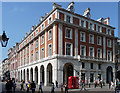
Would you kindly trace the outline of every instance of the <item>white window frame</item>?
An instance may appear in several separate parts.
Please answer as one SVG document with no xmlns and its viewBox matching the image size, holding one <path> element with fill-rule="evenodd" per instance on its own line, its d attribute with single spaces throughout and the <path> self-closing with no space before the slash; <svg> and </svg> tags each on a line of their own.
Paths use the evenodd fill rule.
<svg viewBox="0 0 120 93">
<path fill-rule="evenodd" d="M 44 50 L 44 46 L 43 48 L 41 48 L 41 58 L 42 60 L 44 57 L 44 52 L 46 51 L 43 51 L 42 50 L 43 49 Z M 42 55 L 42 53 L 43 53 L 43 54 Z"/>
<path fill-rule="evenodd" d="M 81 23 L 80 25 L 81 27 L 86 27 L 85 26 L 85 21 L 82 19 L 80 23 Z M 84 22 L 83 25 L 83 26 L 82 25 L 82 20 Z"/>
<path fill-rule="evenodd" d="M 108 35 L 112 35 L 111 34 L 111 29 L 109 29 L 107 29 L 107 33 Z M 110 34 L 108 32 L 108 30 L 110 31 Z"/>
<path fill-rule="evenodd" d="M 86 56 L 86 46 L 84 45 L 80 45 L 80 55 L 83 56 Z M 82 47 L 84 47 L 84 54 L 85 55 L 81 55 L 82 54 Z"/>
<path fill-rule="evenodd" d="M 89 42 L 90 44 L 94 44 L 94 36 L 93 34 L 89 34 Z M 90 41 L 90 37 L 91 39 L 90 35 L 92 35 L 93 36 L 92 40 L 93 39 L 91 43 Z"/>
<path fill-rule="evenodd" d="M 97 36 L 97 45 L 98 45 L 102 45 L 102 40 L 101 36 Z M 100 38 L 100 44 L 98 42 L 98 38 Z"/>
<path fill-rule="evenodd" d="M 89 22 L 89 28 L 90 30 L 94 30 L 94 24 L 91 22 Z M 90 24 L 92 24 L 92 28 L 91 29 Z"/>
<path fill-rule="evenodd" d="M 38 48 L 38 38 L 36 41 L 36 48 Z"/>
<path fill-rule="evenodd" d="M 110 47 L 111 49 L 111 40 L 109 39 L 107 39 L 107 47 Z M 108 41 L 110 41 L 110 45 L 108 45 Z"/>
<path fill-rule="evenodd" d="M 41 27 L 42 31 L 44 27 L 44 22 Z"/>
<path fill-rule="evenodd" d="M 100 50 L 100 58 L 102 58 L 102 49 L 98 48 L 97 51 L 97 59 L 98 57 L 98 50 Z"/>
<path fill-rule="evenodd" d="M 73 29 L 69 28 L 66 27 L 65 32 L 65 38 L 70 39 L 72 39 L 72 30 Z M 71 30 L 70 31 L 70 38 L 66 36 L 66 33 L 67 29 Z"/>
<path fill-rule="evenodd" d="M 72 43 L 68 42 L 65 42 L 65 55 L 70 56 L 74 55 L 73 54 L 73 47 Z M 66 52 L 66 46 L 67 44 L 71 44 L 71 48 L 70 55 L 67 55 Z"/>
<path fill-rule="evenodd" d="M 66 17 L 66 22 L 69 23 L 71 23 L 71 17 L 70 15 L 67 14 Z M 67 21 L 67 16 L 69 16 L 70 17 L 69 21 L 70 19 L 70 22 Z"/>
<path fill-rule="evenodd" d="M 107 52 L 107 60 L 110 61 L 112 60 L 112 53 L 109 49 Z M 110 52 L 110 60 L 108 60 L 108 52 Z"/>
<path fill-rule="evenodd" d="M 44 35 L 42 35 L 41 38 L 41 45 L 44 44 L 44 39 L 45 38 Z M 43 38 L 43 37 L 44 37 L 44 38 Z"/>
<path fill-rule="evenodd" d="M 80 41 L 85 42 L 86 42 L 86 33 L 84 32 L 80 32 Z M 84 33 L 84 40 L 81 39 L 81 34 Z"/>
<path fill-rule="evenodd" d="M 98 32 L 102 32 L 101 27 L 100 25 L 96 25 L 96 28 Z M 100 27 L 100 31 L 98 31 L 98 27 Z"/>
<path fill-rule="evenodd" d="M 52 44 L 51 43 L 49 44 L 48 45 L 48 56 L 52 56 Z M 50 46 L 51 45 L 51 55 L 50 52 Z"/>
<path fill-rule="evenodd" d="M 52 19 L 52 16 L 51 16 L 48 18 L 49 22 L 48 21 L 49 25 L 51 23 Z M 51 18 L 51 21 L 50 20 Z"/>
<path fill-rule="evenodd" d="M 94 47 L 89 47 L 89 55 L 91 58 L 90 53 L 90 48 L 93 48 L 93 56 L 91 57 L 94 57 Z"/>
<path fill-rule="evenodd" d="M 52 30 L 51 28 L 48 32 L 48 41 L 52 39 Z M 51 32 L 51 38 L 50 35 L 50 30 Z"/>
<path fill-rule="evenodd" d="M 35 55 L 37 56 L 35 56 L 36 58 L 34 59 L 38 60 L 38 51 L 36 51 Z"/>
</svg>

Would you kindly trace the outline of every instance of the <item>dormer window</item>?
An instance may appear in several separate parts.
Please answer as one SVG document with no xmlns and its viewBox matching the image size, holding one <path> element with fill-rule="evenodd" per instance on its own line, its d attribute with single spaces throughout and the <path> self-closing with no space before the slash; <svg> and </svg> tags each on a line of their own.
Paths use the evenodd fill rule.
<svg viewBox="0 0 120 93">
<path fill-rule="evenodd" d="M 70 23 L 70 21 L 71 17 L 67 15 L 66 18 L 66 22 Z"/>
<path fill-rule="evenodd" d="M 81 26 L 84 27 L 84 22 L 85 21 L 81 20 Z"/>
<path fill-rule="evenodd" d="M 98 32 L 101 32 L 101 29 L 99 25 L 98 28 Z"/>
<path fill-rule="evenodd" d="M 49 24 L 51 21 L 51 16 L 49 19 Z"/>
<path fill-rule="evenodd" d="M 90 23 L 90 29 L 93 30 L 93 25 L 94 24 Z"/>
<path fill-rule="evenodd" d="M 107 31 L 108 36 L 109 35 L 111 35 L 111 32 L 109 28 Z"/>
</svg>

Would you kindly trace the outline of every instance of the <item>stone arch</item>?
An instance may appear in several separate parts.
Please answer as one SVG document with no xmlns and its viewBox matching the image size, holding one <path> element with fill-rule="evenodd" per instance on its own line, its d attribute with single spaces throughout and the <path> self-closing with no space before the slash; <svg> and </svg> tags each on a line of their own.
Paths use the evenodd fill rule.
<svg viewBox="0 0 120 93">
<path fill-rule="evenodd" d="M 112 79 L 113 82 L 113 70 L 111 66 L 108 66 L 106 70 L 106 76 L 107 74 L 106 79 L 106 83 L 110 83 Z"/>
<path fill-rule="evenodd" d="M 35 83 L 38 84 L 38 67 L 36 65 L 35 70 Z"/>
<path fill-rule="evenodd" d="M 33 68 L 31 66 L 30 73 L 30 81 L 33 81 Z"/>
<path fill-rule="evenodd" d="M 52 73 L 53 75 L 52 68 L 53 70 L 52 65 L 50 62 L 47 66 L 47 84 L 50 85 L 52 84 Z"/>
<path fill-rule="evenodd" d="M 23 73 L 24 74 L 23 77 L 24 75 L 23 79 L 25 82 L 25 70 L 24 68 Z"/>
<path fill-rule="evenodd" d="M 40 68 L 40 82 L 42 82 L 44 86 L 44 68 L 43 64 Z"/>
<path fill-rule="evenodd" d="M 74 74 L 74 67 L 72 63 L 67 63 L 64 65 L 63 72 L 63 84 L 68 83 L 68 78 L 69 76 L 73 76 Z"/>
<path fill-rule="evenodd" d="M 27 82 L 29 79 L 29 69 L 27 69 Z"/>
</svg>

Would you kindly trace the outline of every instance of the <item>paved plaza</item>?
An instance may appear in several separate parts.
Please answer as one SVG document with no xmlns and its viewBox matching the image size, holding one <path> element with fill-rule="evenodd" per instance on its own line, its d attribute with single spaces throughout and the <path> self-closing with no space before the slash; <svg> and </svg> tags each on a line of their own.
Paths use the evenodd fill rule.
<svg viewBox="0 0 120 93">
<path fill-rule="evenodd" d="M 110 90 L 108 87 L 108 85 L 104 86 L 102 87 L 104 88 L 96 87 L 98 88 L 94 88 L 92 85 L 89 89 L 87 85 L 86 87 L 86 90 L 82 90 L 82 91 L 79 89 L 69 89 L 69 93 L 115 93 L 115 91 L 114 90 Z M 43 86 L 43 93 L 50 93 L 51 91 L 51 87 L 46 86 L 48 87 Z M 3 90 L 0 90 L 1 93 L 5 93 L 5 82 L 0 82 L 0 88 Z M 21 91 L 20 89 L 20 85 L 21 84 L 17 83 L 16 93 L 26 93 L 26 89 L 25 91 Z M 60 88 L 55 88 L 55 93 L 61 93 L 61 92 Z M 36 92 L 37 93 L 38 93 L 38 87 L 37 85 Z M 63 91 L 63 93 L 64 93 L 64 92 Z"/>
</svg>

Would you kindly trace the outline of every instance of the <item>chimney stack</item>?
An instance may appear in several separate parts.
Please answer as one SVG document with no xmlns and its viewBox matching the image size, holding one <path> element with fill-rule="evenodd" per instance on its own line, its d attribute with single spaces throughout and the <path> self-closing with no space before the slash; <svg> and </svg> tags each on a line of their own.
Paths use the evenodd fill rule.
<svg viewBox="0 0 120 93">
<path fill-rule="evenodd" d="M 57 8 L 61 8 L 61 5 L 54 3 L 53 4 L 53 9 Z"/>
<path fill-rule="evenodd" d="M 109 25 L 110 18 L 108 17 L 104 19 L 104 24 L 105 24 Z"/>
<path fill-rule="evenodd" d="M 102 23 L 104 23 L 104 19 L 102 17 L 97 20 L 98 21 Z"/>
<path fill-rule="evenodd" d="M 74 9 L 74 2 L 71 2 L 68 6 L 67 10 L 71 12 L 72 12 L 76 11 Z"/>
<path fill-rule="evenodd" d="M 84 15 L 82 15 L 88 18 L 92 17 L 91 16 L 90 13 L 90 8 L 88 8 L 84 11 Z"/>
</svg>

